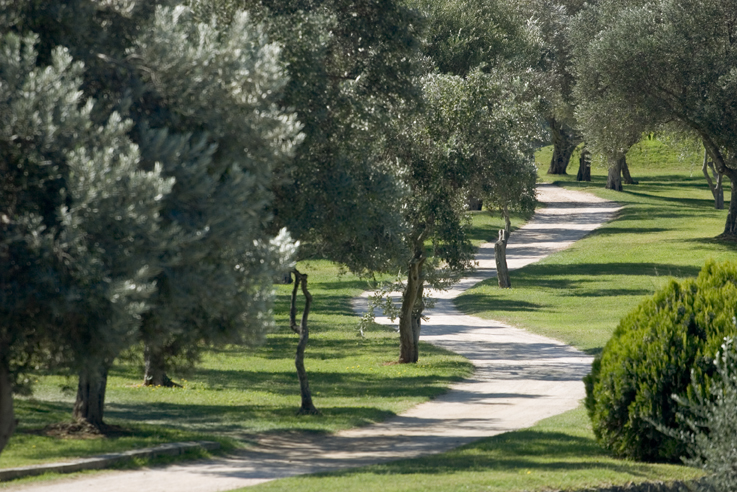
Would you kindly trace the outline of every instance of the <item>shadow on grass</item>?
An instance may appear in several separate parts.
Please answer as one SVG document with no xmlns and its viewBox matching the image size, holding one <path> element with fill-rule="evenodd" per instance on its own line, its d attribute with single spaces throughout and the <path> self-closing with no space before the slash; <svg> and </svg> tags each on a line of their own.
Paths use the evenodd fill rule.
<svg viewBox="0 0 737 492">
<path fill-rule="evenodd" d="M 315 421 L 342 421 L 349 427 L 367 425 L 384 420 L 395 415 L 392 411 L 369 406 L 364 407 L 360 406 L 333 407 L 320 405 L 320 395 L 315 396 L 315 403 L 322 415 L 305 417 L 296 415 L 299 405 L 299 394 L 294 394 L 294 406 L 274 405 L 236 405 L 176 404 L 160 402 L 143 404 L 135 403 L 109 403 L 106 410 L 106 419 L 122 419 L 129 423 L 143 423 L 161 428 L 170 428 L 190 431 L 211 432 L 233 436 L 245 437 L 264 432 L 264 427 L 268 427 L 268 432 L 278 432 L 293 431 L 303 424 L 315 423 Z M 329 433 L 325 430 L 310 429 L 310 432 Z M 254 426 L 243 425 L 250 421 Z"/>
<path fill-rule="evenodd" d="M 515 473 L 522 469 L 541 472 L 552 471 L 568 471 L 597 469 L 606 470 L 638 476 L 647 476 L 648 465 L 634 462 L 607 459 L 599 461 L 596 457 L 611 458 L 592 438 L 580 437 L 560 432 L 546 432 L 531 430 L 524 430 L 483 440 L 460 448 L 450 452 L 416 459 L 399 461 L 363 468 L 334 473 L 330 476 L 349 477 L 353 475 L 371 473 L 379 475 L 405 475 L 409 474 L 440 475 L 470 472 L 510 472 Z M 588 457 L 585 461 L 580 460 L 582 456 Z"/>
<path fill-rule="evenodd" d="M 544 309 L 544 305 L 529 302 L 494 298 L 484 294 L 471 293 L 463 295 L 455 299 L 454 303 L 458 309 L 467 314 L 475 314 L 491 310 L 516 312 L 525 311 L 539 311 Z"/>
<path fill-rule="evenodd" d="M 323 397 L 343 398 L 360 396 L 381 398 L 396 397 L 431 397 L 441 393 L 450 383 L 460 380 L 456 377 L 436 375 L 418 376 L 407 375 L 382 377 L 378 374 L 359 372 L 321 372 L 318 367 L 309 370 L 310 385 L 314 391 L 320 391 Z M 242 391 L 263 392 L 283 396 L 298 396 L 298 385 L 295 371 L 273 371 L 265 372 L 238 370 L 219 370 L 202 368 L 197 371 L 197 379 L 208 386 L 207 391 L 238 390 Z M 439 362 L 432 365 L 435 370 L 449 372 L 458 365 L 453 362 Z M 182 393 L 182 406 L 188 408 L 192 406 L 185 402 L 189 395 L 185 389 Z M 141 391 L 153 391 L 148 388 L 141 388 Z"/>
<path fill-rule="evenodd" d="M 605 275 L 618 276 L 624 276 L 633 275 L 637 276 L 662 275 L 681 277 L 694 277 L 700 272 L 700 267 L 663 263 L 655 263 L 645 262 L 641 263 L 627 262 L 613 263 L 581 263 L 572 265 L 544 264 L 530 265 L 519 278 L 532 285 L 544 285 L 544 282 L 550 282 L 550 287 L 557 287 L 558 278 L 568 276 L 589 276 L 593 277 Z"/>
</svg>

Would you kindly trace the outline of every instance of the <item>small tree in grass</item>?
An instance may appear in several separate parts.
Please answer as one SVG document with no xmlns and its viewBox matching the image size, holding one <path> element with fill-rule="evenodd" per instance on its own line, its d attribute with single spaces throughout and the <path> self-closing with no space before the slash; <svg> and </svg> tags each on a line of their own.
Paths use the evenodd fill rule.
<svg viewBox="0 0 737 492">
<path fill-rule="evenodd" d="M 280 43 L 289 78 L 279 100 L 283 106 L 294 108 L 303 127 L 304 140 L 295 150 L 295 159 L 278 168 L 271 189 L 274 194 L 272 231 L 286 227 L 300 244 L 298 259 L 320 258 L 338 262 L 359 275 L 384 270 L 403 247 L 401 240 L 404 227 L 400 211 L 402 190 L 393 176 L 393 168 L 385 159 L 385 133 L 398 105 L 415 101 L 417 93 L 412 77 L 415 73 L 417 42 L 415 31 L 419 20 L 416 14 L 395 0 L 358 1 L 340 0 L 295 3 L 291 0 L 245 1 L 223 0 L 205 1 L 191 0 L 189 4 L 201 18 L 209 18 L 214 14 L 225 23 L 231 22 L 235 9 L 246 8 L 263 24 L 271 39 Z M 317 413 L 309 389 L 304 361 L 309 334 L 310 298 L 306 272 L 294 270 L 295 284 L 292 294 L 290 328 L 300 336 L 294 359 L 301 391 L 300 414 Z M 297 317 L 297 299 L 301 291 L 307 300 L 301 316 Z"/>
<path fill-rule="evenodd" d="M 173 192 L 164 203 L 164 217 L 188 239 L 182 248 L 165 252 L 167 264 L 158 277 L 152 308 L 143 317 L 142 336 L 146 346 L 144 385 L 174 385 L 165 372 L 175 363 L 192 364 L 204 347 L 222 343 L 258 344 L 273 324 L 270 316 L 273 280 L 280 271 L 288 270 L 295 248 L 285 230 L 272 239 L 269 234 L 271 194 L 269 190 L 275 168 L 285 166 L 300 138 L 298 121 L 276 104 L 286 83 L 277 45 L 269 43 L 262 28 L 253 25 L 247 13 L 235 12 L 231 23 L 222 26 L 213 17 L 209 23 L 198 20 L 188 8 L 158 9 L 151 27 L 129 49 L 142 76 L 147 98 L 156 102 L 167 118 L 158 117 L 161 128 L 154 129 L 141 124 L 140 139 L 146 163 L 162 162 L 166 173 L 178 179 Z"/>
<path fill-rule="evenodd" d="M 524 122 L 535 121 L 533 104 L 516 99 L 515 82 L 499 73 L 492 75 L 475 70 L 466 77 L 443 75 L 430 75 L 423 79 L 424 104 L 421 113 L 398 121 L 394 144 L 398 173 L 408 190 L 403 209 L 410 232 L 404 237 L 411 255 L 403 266 L 407 281 L 398 286 L 403 291 L 401 307 L 398 313 L 400 338 L 400 363 L 418 362 L 419 342 L 427 290 L 448 288 L 463 273 L 472 267 L 473 249 L 467 236 L 466 202 L 469 194 L 483 197 L 484 202 L 507 211 L 514 207 L 528 208 L 534 205 L 534 188 L 536 172 L 532 160 L 532 148 L 528 148 Z"/>
</svg>

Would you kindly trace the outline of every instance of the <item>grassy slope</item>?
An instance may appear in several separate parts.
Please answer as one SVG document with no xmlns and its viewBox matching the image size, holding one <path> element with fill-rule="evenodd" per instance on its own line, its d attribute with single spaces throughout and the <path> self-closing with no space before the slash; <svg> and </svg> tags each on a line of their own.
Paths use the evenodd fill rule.
<svg viewBox="0 0 737 492">
<path fill-rule="evenodd" d="M 34 398 L 15 400 L 22 425 L 0 457 L 0 467 L 18 466 L 174 441 L 217 437 L 231 446 L 250 439 L 255 433 L 299 430 L 329 432 L 379 421 L 444 392 L 448 385 L 470 373 L 471 367 L 462 357 L 425 344 L 422 363 L 417 365 L 384 365 L 398 356 L 398 340 L 394 330 L 371 330 L 364 339 L 357 336 L 357 319 L 350 309 L 350 299 L 367 287 L 365 282 L 351 275 L 340 275 L 337 267 L 327 262 L 313 262 L 299 267 L 309 274 L 314 303 L 310 318 L 311 336 L 306 357 L 306 364 L 316 405 L 323 412 L 322 416 L 296 417 L 295 412 L 299 405 L 298 386 L 293 364 L 296 336 L 287 327 L 288 297 L 292 286 L 278 286 L 277 321 L 280 328 L 263 346 L 255 349 L 233 348 L 208 353 L 192 375 L 180 381 L 185 389 L 150 388 L 139 386 L 143 371 L 139 365 L 119 364 L 112 370 L 108 385 L 106 423 L 120 425 L 132 430 L 132 435 L 110 439 L 86 440 L 53 439 L 28 432 L 48 424 L 69 420 L 74 394 L 62 391 L 63 385 L 75 382 L 56 376 L 39 377 Z"/>
</svg>

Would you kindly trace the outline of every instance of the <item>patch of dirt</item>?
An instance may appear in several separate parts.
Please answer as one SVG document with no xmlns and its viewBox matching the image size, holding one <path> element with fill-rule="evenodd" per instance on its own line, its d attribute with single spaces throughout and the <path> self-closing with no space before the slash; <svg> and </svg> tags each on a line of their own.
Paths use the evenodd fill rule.
<svg viewBox="0 0 737 492">
<path fill-rule="evenodd" d="M 61 423 L 51 424 L 41 429 L 31 430 L 24 431 L 25 433 L 63 439 L 95 439 L 115 437 L 119 437 L 132 434 L 130 431 L 119 426 L 103 424 L 100 428 L 94 426 L 86 422 L 73 422 L 69 423 Z"/>
</svg>

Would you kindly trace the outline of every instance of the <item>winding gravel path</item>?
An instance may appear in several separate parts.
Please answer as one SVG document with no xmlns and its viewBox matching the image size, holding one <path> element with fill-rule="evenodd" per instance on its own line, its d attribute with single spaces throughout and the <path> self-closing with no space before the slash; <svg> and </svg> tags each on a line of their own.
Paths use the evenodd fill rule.
<svg viewBox="0 0 737 492">
<path fill-rule="evenodd" d="M 223 491 L 284 477 L 357 466 L 445 451 L 480 438 L 531 426 L 539 420 L 575 408 L 585 393 L 581 379 L 588 371 L 592 358 L 560 342 L 493 321 L 464 315 L 454 308 L 451 300 L 478 282 L 495 275 L 493 242 L 480 247 L 477 271 L 446 292 L 440 293 L 429 322 L 423 325 L 423 340 L 462 354 L 474 364 L 476 371 L 472 377 L 452 386 L 448 393 L 380 424 L 341 432 L 331 436 L 265 437 L 252 449 L 230 457 L 127 472 L 111 472 L 17 488 L 22 490 L 44 492 L 130 492 L 168 491 L 207 492 Z M 512 271 L 567 247 L 615 216 L 619 206 L 589 194 L 541 184 L 538 197 L 547 207 L 538 210 L 530 222 L 511 235 L 507 250 L 508 264 Z"/>
</svg>

